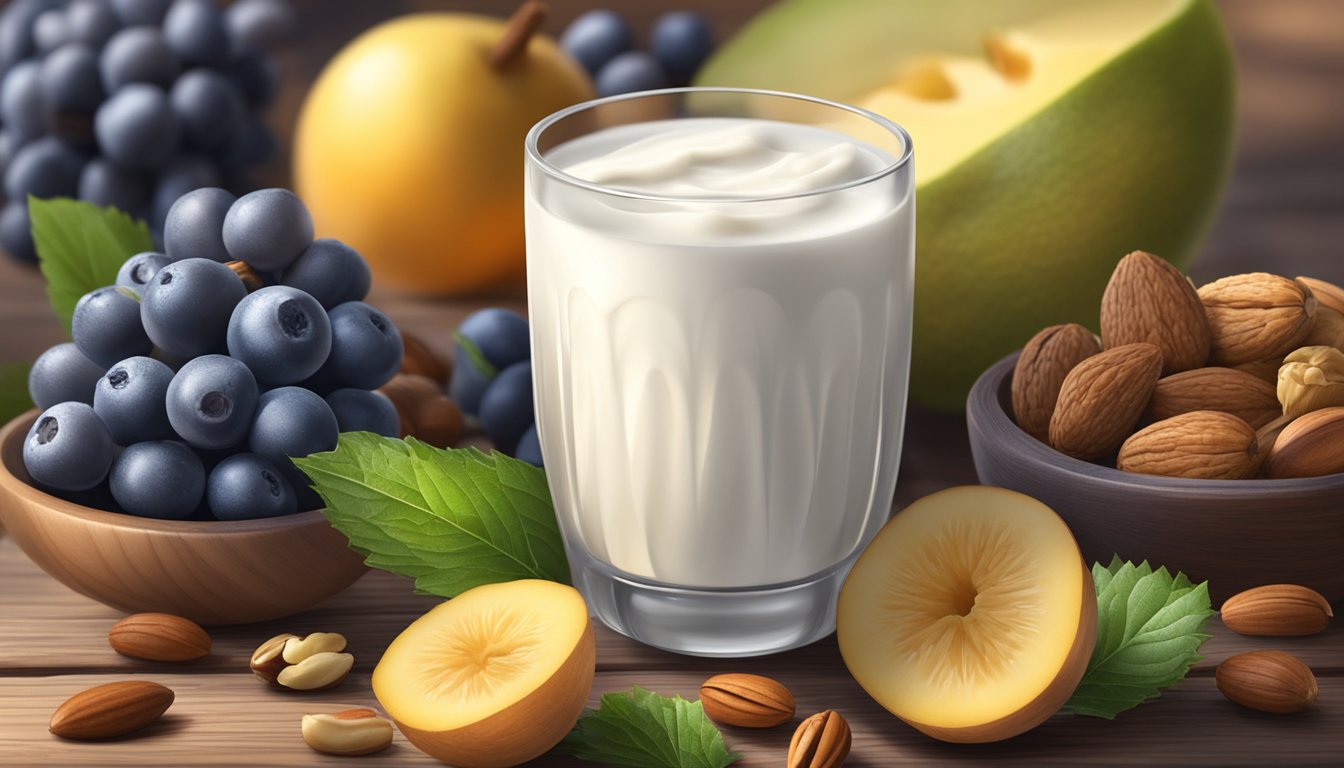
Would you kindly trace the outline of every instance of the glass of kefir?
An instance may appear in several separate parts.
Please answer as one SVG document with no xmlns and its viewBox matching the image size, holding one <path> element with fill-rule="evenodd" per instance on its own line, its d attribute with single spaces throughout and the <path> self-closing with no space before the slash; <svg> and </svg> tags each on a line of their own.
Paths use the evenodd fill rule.
<svg viewBox="0 0 1344 768">
<path fill-rule="evenodd" d="M 799 647 L 833 632 L 837 592 L 854 559 L 889 516 L 900 454 L 910 353 L 914 259 L 914 178 L 910 137 L 898 124 L 861 109 L 806 96 L 749 90 L 688 88 L 637 93 L 588 102 L 551 115 L 533 127 L 526 141 L 527 276 L 537 424 L 548 480 L 576 585 L 597 617 L 617 631 L 658 648 L 704 656 L 749 656 Z"/>
</svg>

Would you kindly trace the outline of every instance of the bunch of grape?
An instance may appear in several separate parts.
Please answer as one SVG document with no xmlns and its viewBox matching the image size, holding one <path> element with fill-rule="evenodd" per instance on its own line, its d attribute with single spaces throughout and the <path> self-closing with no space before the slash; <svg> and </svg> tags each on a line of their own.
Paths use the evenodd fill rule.
<svg viewBox="0 0 1344 768">
<path fill-rule="evenodd" d="M 166 253 L 141 253 L 124 262 L 115 284 L 88 292 L 74 308 L 72 342 L 51 348 L 34 363 L 29 380 L 30 395 L 42 412 L 26 437 L 22 454 L 30 477 L 41 487 L 130 514 L 166 519 L 191 518 L 231 520 L 282 515 L 322 505 L 290 458 L 335 449 L 339 432 L 368 431 L 396 438 L 400 422 L 390 399 L 374 390 L 392 378 L 402 362 L 403 344 L 399 331 L 387 317 L 363 301 L 372 283 L 369 268 L 358 252 L 334 239 L 313 239 L 313 223 L 304 204 L 287 189 L 265 189 L 236 198 L 221 188 L 199 188 L 181 197 L 169 208 L 165 229 Z"/>
<path fill-rule="evenodd" d="M 682 11 L 666 13 L 655 20 L 649 35 L 649 51 L 634 50 L 634 34 L 627 21 L 615 11 L 595 10 L 577 17 L 561 35 L 561 46 L 573 57 L 578 60 L 593 78 L 599 95 L 604 96 L 685 85 L 715 49 L 713 30 L 704 18 L 694 13 Z"/>
<path fill-rule="evenodd" d="M 535 422 L 532 372 L 528 321 L 518 313 L 504 308 L 486 308 L 471 315 L 457 328 L 453 370 L 449 388 L 450 395 L 464 413 L 477 417 L 482 428 L 497 450 L 537 466 L 543 465 Z"/>
<path fill-rule="evenodd" d="M 75 197 L 104 206 L 113 206 L 148 221 L 157 238 L 172 202 L 188 190 L 213 186 L 250 187 L 241 176 L 245 169 L 267 160 L 275 151 L 276 139 L 258 117 L 275 95 L 277 80 L 274 62 L 267 52 L 291 33 L 294 13 L 285 0 L 239 0 L 222 10 L 213 0 L 15 0 L 0 15 L 0 164 L 7 203 L 0 214 L 0 243 L 13 258 L 35 262 L 26 198 Z"/>
</svg>

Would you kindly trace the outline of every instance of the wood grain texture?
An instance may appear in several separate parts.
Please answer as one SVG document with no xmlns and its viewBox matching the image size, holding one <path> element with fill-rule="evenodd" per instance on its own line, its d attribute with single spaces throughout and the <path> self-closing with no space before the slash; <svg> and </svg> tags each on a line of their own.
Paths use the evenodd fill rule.
<svg viewBox="0 0 1344 768">
<path fill-rule="evenodd" d="M 1344 532 L 1344 474 L 1289 480 L 1201 480 L 1140 475 L 1074 459 L 1055 451 L 1018 428 L 1009 416 L 1011 375 L 1017 357 L 1013 354 L 991 367 L 974 386 L 968 404 L 968 428 L 976 466 L 982 482 L 1019 491 L 1043 501 L 1066 519 L 1087 559 L 1108 562 L 1113 553 L 1134 561 L 1145 559 L 1173 570 L 1183 570 L 1195 580 L 1208 580 L 1215 604 L 1244 589 L 1274 583 L 1293 583 L 1312 587 L 1334 602 L 1344 599 L 1344 568 L 1340 568 Z"/>
<path fill-rule="evenodd" d="M 22 461 L 23 440 L 38 412 L 31 411 L 0 429 L 0 515 L 13 539 L 47 573 L 76 591 L 126 612 L 157 611 L 177 614 L 206 625 L 252 622 L 294 614 L 346 588 L 365 572 L 361 557 L 349 549 L 347 541 L 317 511 L 277 518 L 235 522 L 154 520 L 99 510 L 64 501 L 30 486 Z"/>
</svg>

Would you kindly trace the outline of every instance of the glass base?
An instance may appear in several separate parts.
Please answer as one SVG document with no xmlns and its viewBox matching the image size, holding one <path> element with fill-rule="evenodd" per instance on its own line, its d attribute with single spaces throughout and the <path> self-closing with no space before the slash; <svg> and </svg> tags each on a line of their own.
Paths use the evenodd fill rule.
<svg viewBox="0 0 1344 768">
<path fill-rule="evenodd" d="M 747 657 L 777 653 L 809 644 L 834 632 L 836 604 L 843 580 L 853 563 L 854 557 L 806 580 L 776 586 L 733 589 L 694 589 L 643 581 L 588 556 L 571 552 L 571 567 L 575 585 L 584 596 L 593 615 L 615 631 L 647 645 L 682 654 L 707 657 Z"/>
</svg>

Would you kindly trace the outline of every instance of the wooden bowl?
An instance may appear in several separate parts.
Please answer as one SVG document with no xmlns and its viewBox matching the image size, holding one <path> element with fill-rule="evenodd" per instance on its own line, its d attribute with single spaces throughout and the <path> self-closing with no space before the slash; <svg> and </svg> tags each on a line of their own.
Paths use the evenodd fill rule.
<svg viewBox="0 0 1344 768">
<path fill-rule="evenodd" d="M 0 428 L 0 520 L 22 550 L 47 573 L 79 593 L 126 612 L 158 611 L 177 614 L 207 625 L 239 624 L 269 620 L 297 613 L 348 587 L 366 571 L 360 555 L 349 549 L 346 539 L 329 525 L 320 509 L 283 517 L 243 521 L 179 521 L 151 519 L 97 509 L 56 498 L 30 485 L 22 459 L 22 442 L 39 411 L 32 410 Z"/>
<path fill-rule="evenodd" d="M 1243 589 L 1270 583 L 1294 583 L 1314 588 L 1331 601 L 1344 600 L 1344 474 L 1302 479 L 1200 480 L 1142 475 L 1077 460 L 1058 452 L 1019 429 L 1011 417 L 1011 380 L 1017 353 L 994 364 L 979 378 L 968 397 L 967 416 L 970 442 L 979 479 L 985 484 L 1004 487 L 1033 496 L 1053 508 L 1069 524 L 1086 558 L 1107 563 L 1115 553 L 1125 559 L 1185 571 L 1193 580 L 1208 580 L 1215 606 Z"/>
</svg>

